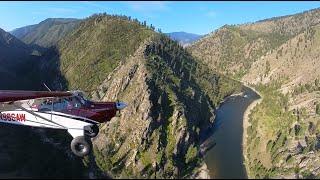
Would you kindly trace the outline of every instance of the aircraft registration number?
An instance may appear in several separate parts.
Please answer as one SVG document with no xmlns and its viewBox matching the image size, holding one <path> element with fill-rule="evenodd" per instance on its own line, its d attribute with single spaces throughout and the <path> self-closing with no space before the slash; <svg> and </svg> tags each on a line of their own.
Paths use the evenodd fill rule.
<svg viewBox="0 0 320 180">
<path fill-rule="evenodd" d="M 19 113 L 0 113 L 0 119 L 6 121 L 18 121 L 23 122 L 21 121 L 26 121 L 26 117 L 25 114 Z"/>
</svg>

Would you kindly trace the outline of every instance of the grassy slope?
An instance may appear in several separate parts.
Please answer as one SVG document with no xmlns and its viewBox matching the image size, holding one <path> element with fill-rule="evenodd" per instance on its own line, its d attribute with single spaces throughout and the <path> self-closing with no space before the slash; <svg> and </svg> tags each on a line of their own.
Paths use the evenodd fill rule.
<svg viewBox="0 0 320 180">
<path fill-rule="evenodd" d="M 288 135 L 291 130 L 291 126 L 295 118 L 292 114 L 288 109 L 283 107 L 288 107 L 288 103 L 289 97 L 284 95 L 277 91 L 277 85 L 269 85 L 267 86 L 261 85 L 254 87 L 259 91 L 263 97 L 262 102 L 255 107 L 252 112 L 249 116 L 249 121 L 251 125 L 247 129 L 248 136 L 247 143 L 247 155 L 249 160 L 250 161 L 246 162 L 250 170 L 248 173 L 250 177 L 262 178 L 267 177 L 273 177 L 278 174 L 283 169 L 275 167 L 275 164 L 279 162 L 281 154 L 277 154 L 280 150 L 280 148 L 285 147 L 285 145 Z"/>
<path fill-rule="evenodd" d="M 215 33 L 204 38 L 191 45 L 188 49 L 192 52 L 192 54 L 201 60 L 209 66 L 209 67 L 234 78 L 239 79 L 245 74 L 250 67 L 253 62 L 263 55 L 265 55 L 268 51 L 277 47 L 289 39 L 290 35 L 284 35 L 277 33 L 264 33 L 252 30 L 245 30 L 240 27 L 236 26 L 230 26 L 226 25 L 217 31 Z"/>
</svg>

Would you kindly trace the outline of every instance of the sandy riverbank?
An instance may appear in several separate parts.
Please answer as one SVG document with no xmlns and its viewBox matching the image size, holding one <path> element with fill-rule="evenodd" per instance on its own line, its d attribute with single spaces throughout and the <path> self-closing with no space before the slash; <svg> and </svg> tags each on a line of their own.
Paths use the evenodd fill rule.
<svg viewBox="0 0 320 180">
<path fill-rule="evenodd" d="M 204 163 L 201 165 L 202 166 L 198 168 L 196 173 L 195 173 L 189 178 L 192 179 L 211 179 L 210 174 L 209 176 L 209 171 L 207 167 L 206 163 Z"/>
<path fill-rule="evenodd" d="M 198 179 L 211 179 L 209 173 L 209 171 L 205 162 L 200 169 L 200 172 L 197 178 Z"/>
<path fill-rule="evenodd" d="M 259 92 L 254 89 L 255 88 L 249 87 L 251 89 L 257 93 L 260 97 L 260 98 L 252 102 L 247 108 L 244 113 L 243 120 L 243 137 L 242 146 L 244 159 L 244 163 L 246 170 L 247 174 L 248 174 L 249 170 L 246 164 L 247 160 L 247 155 L 246 157 L 247 151 L 246 152 L 247 148 L 247 129 L 250 125 L 249 120 L 249 116 L 251 112 L 252 109 L 262 101 L 262 97 Z M 249 175 L 248 178 L 250 178 Z"/>
</svg>

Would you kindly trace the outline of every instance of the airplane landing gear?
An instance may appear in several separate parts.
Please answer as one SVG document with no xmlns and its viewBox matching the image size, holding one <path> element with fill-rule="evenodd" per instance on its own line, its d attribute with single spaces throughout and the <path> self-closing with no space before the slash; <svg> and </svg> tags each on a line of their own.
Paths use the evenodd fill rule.
<svg viewBox="0 0 320 180">
<path fill-rule="evenodd" d="M 74 138 L 71 143 L 71 149 L 74 154 L 80 157 L 83 157 L 89 154 L 91 149 L 90 143 L 88 142 L 84 136 L 79 136 L 75 138 Z"/>
<path fill-rule="evenodd" d="M 99 132 L 99 128 L 98 125 L 94 124 L 95 125 L 87 126 L 84 127 L 84 131 L 85 135 L 90 136 L 88 137 L 92 138 L 97 136 Z"/>
<path fill-rule="evenodd" d="M 71 149 L 72 151 L 76 156 L 83 157 L 87 155 L 91 152 L 92 147 L 92 143 L 90 139 L 95 137 L 97 136 L 99 132 L 99 128 L 97 124 L 93 124 L 95 125 L 90 125 L 84 126 L 83 133 L 79 133 L 79 131 L 75 130 L 77 131 L 68 130 L 70 134 L 72 134 L 73 137 L 75 137 L 71 142 Z"/>
</svg>

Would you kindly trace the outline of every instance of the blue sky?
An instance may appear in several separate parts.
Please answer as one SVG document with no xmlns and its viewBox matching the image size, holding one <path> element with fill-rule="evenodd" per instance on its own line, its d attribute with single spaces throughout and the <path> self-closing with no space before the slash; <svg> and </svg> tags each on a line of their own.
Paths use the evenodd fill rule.
<svg viewBox="0 0 320 180">
<path fill-rule="evenodd" d="M 38 23 L 47 18 L 61 17 L 66 18 L 82 18 L 90 16 L 94 13 L 105 12 L 111 14 L 120 14 L 127 15 L 142 21 L 146 20 L 148 24 L 153 24 L 157 28 L 161 28 L 163 32 L 171 32 L 182 31 L 199 34 L 206 34 L 211 32 L 225 24 L 238 24 L 260 20 L 267 18 L 292 14 L 315 8 L 320 7 L 320 2 L 313 1 L 307 2 L 290 1 L 278 2 L 273 1 L 265 2 L 256 2 L 252 1 L 244 2 L 212 2 L 168 1 L 140 1 L 142 2 L 132 1 L 105 2 L 99 1 L 78 1 L 80 2 L 70 1 L 64 2 L 58 1 L 44 2 L 46 1 L 24 2 L 8 2 L 2 1 L 0 4 L 0 28 L 9 31 L 19 27 Z"/>
</svg>

